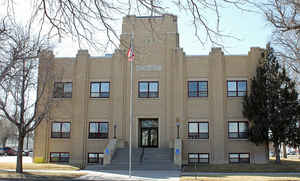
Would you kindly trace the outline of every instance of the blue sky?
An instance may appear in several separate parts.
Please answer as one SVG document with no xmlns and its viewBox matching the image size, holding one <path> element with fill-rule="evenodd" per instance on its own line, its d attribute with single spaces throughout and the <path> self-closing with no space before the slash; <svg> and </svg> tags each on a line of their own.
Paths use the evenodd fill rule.
<svg viewBox="0 0 300 181">
<path fill-rule="evenodd" d="M 233 55 L 240 54 L 247 54 L 251 47 L 265 47 L 266 43 L 271 40 L 271 28 L 267 24 L 262 14 L 252 12 L 242 11 L 231 6 L 232 7 L 222 8 L 220 11 L 221 16 L 220 27 L 221 32 L 228 35 L 234 36 L 236 38 L 223 38 L 218 41 L 225 46 L 224 53 Z M 194 35 L 194 30 L 192 26 L 191 18 L 183 12 L 179 12 L 171 7 L 170 12 L 178 16 L 178 28 L 180 39 L 180 45 L 188 55 L 207 55 L 213 46 L 209 41 L 203 46 Z M 62 57 L 76 56 L 78 48 L 77 43 L 73 41 L 69 38 L 65 38 L 58 44 L 54 50 L 55 56 L 64 56 Z M 91 48 L 83 47 L 85 49 L 89 49 L 90 54 L 93 56 L 101 56 L 107 53 L 113 53 L 115 47 L 110 48 L 107 52 L 100 51 L 96 51 Z M 202 10 L 207 13 L 208 22 L 211 26 L 215 26 L 215 19 L 212 12 Z M 121 18 L 115 22 L 115 28 L 120 32 L 122 23 Z M 202 35 L 205 36 L 205 32 L 201 32 Z M 104 36 L 99 33 L 98 37 Z"/>
<path fill-rule="evenodd" d="M 218 41 L 223 44 L 225 48 L 225 54 L 247 54 L 251 47 L 265 47 L 266 43 L 271 40 L 271 28 L 267 26 L 266 22 L 262 14 L 243 11 L 228 5 L 227 8 L 223 8 L 219 10 L 221 15 L 220 30 L 225 34 L 231 35 L 237 38 L 223 38 Z M 178 28 L 180 39 L 180 45 L 188 55 L 207 55 L 213 46 L 208 42 L 203 46 L 194 35 L 194 31 L 192 27 L 191 18 L 182 11 L 180 12 L 170 4 L 168 11 L 173 14 L 178 16 Z M 60 43 L 55 43 L 54 52 L 56 56 L 71 57 L 75 57 L 79 48 L 76 42 L 69 38 L 63 38 Z M 24 21 L 25 15 L 28 14 L 26 6 L 30 7 L 31 6 L 25 3 L 18 4 L 17 15 L 23 15 L 18 17 Z M 88 49 L 92 56 L 101 56 L 107 53 L 113 53 L 115 47 L 109 48 L 107 52 L 94 50 L 86 46 L 83 46 L 84 49 Z M 205 9 L 201 9 L 203 14 L 207 15 L 207 19 L 210 26 L 215 26 L 215 19 L 213 15 L 213 11 L 209 11 Z M 122 17 L 120 16 L 118 21 L 114 22 L 114 28 L 120 32 L 122 23 Z M 96 36 L 100 39 L 106 35 L 100 34 Z M 1 6 L 0 13 L 5 11 L 4 6 Z M 204 32 L 199 33 L 205 36 Z"/>
</svg>

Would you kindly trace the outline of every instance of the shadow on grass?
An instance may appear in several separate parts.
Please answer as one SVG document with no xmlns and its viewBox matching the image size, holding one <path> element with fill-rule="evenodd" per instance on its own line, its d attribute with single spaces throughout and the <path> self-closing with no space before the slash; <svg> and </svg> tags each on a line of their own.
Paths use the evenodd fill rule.
<svg viewBox="0 0 300 181">
<path fill-rule="evenodd" d="M 274 159 L 270 159 L 270 161 L 266 164 L 221 164 L 201 165 L 188 165 L 183 167 L 182 171 L 185 172 L 226 172 L 224 173 L 233 172 L 299 172 L 300 174 L 300 159 L 282 159 L 280 164 L 276 164 Z"/>
<path fill-rule="evenodd" d="M 2 179 L 9 180 L 50 180 L 71 180 L 75 179 L 78 181 L 80 181 L 76 178 L 80 178 L 78 177 L 83 176 L 83 174 L 77 173 L 68 174 L 64 173 L 53 173 L 35 172 L 25 172 L 21 174 L 17 173 L 13 171 L 0 171 L 0 180 L 4 180 Z"/>
</svg>

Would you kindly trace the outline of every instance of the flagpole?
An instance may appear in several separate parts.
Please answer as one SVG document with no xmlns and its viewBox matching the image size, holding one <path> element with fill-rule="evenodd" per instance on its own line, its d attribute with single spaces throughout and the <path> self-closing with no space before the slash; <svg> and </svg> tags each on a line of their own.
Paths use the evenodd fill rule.
<svg viewBox="0 0 300 181">
<path fill-rule="evenodd" d="M 130 62 L 130 94 L 130 119 L 129 140 L 129 176 L 131 179 L 132 163 L 132 130 L 133 114 L 133 59 Z M 133 41 L 132 43 L 133 37 L 133 33 L 131 33 L 130 41 L 130 45 L 133 52 Z M 130 57 L 132 58 L 134 57 Z"/>
</svg>

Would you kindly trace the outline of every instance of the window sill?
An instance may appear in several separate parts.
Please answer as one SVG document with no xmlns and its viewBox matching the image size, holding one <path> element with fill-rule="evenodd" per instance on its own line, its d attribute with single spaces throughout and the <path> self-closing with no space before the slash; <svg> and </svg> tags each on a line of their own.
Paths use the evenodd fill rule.
<svg viewBox="0 0 300 181">
<path fill-rule="evenodd" d="M 67 100 L 71 101 L 72 100 L 72 96 L 71 98 L 60 98 L 52 97 L 53 100 Z"/>
<path fill-rule="evenodd" d="M 67 140 L 71 139 L 71 137 L 65 138 L 60 138 L 50 137 L 51 139 L 60 140 Z"/>
<path fill-rule="evenodd" d="M 230 100 L 240 100 L 244 99 L 245 96 L 241 96 L 239 97 L 235 96 L 237 97 L 232 96 L 232 97 L 227 96 L 227 99 Z"/>
<path fill-rule="evenodd" d="M 228 140 L 235 141 L 249 141 L 249 139 L 247 138 L 228 138 Z"/>
<path fill-rule="evenodd" d="M 110 138 L 88 138 L 88 140 L 108 140 Z"/>
<path fill-rule="evenodd" d="M 110 99 L 112 97 L 88 97 L 91 99 Z"/>
<path fill-rule="evenodd" d="M 209 141 L 209 138 L 186 138 L 183 140 L 192 141 Z"/>
<path fill-rule="evenodd" d="M 152 100 L 156 101 L 160 100 L 159 96 L 158 98 L 143 98 L 137 97 L 136 100 L 139 101 L 147 101 Z"/>
<path fill-rule="evenodd" d="M 186 97 L 190 100 L 197 99 L 201 99 L 208 100 L 208 96 L 206 97 L 188 97 L 190 96 Z"/>
</svg>

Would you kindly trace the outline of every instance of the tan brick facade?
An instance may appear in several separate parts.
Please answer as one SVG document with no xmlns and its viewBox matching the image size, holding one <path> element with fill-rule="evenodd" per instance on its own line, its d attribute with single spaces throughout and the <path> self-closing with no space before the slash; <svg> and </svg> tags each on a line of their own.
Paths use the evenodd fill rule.
<svg viewBox="0 0 300 181">
<path fill-rule="evenodd" d="M 220 48 L 213 48 L 209 54 L 204 56 L 187 56 L 179 46 L 179 37 L 177 29 L 177 16 L 166 15 L 159 17 L 142 17 L 128 16 L 123 19 L 122 33 L 120 37 L 121 47 L 115 51 L 112 56 L 93 57 L 85 50 L 79 50 L 77 56 L 73 58 L 55 58 L 49 51 L 50 56 L 42 55 L 40 59 L 52 61 L 56 70 L 63 70 L 62 82 L 72 82 L 72 98 L 53 98 L 57 104 L 51 113 L 51 119 L 41 123 L 35 133 L 34 157 L 35 161 L 50 161 L 50 152 L 68 152 L 70 156 L 70 163 L 84 165 L 88 164 L 87 153 L 104 153 L 105 148 L 109 141 L 114 135 L 114 125 L 116 125 L 116 136 L 121 146 L 128 146 L 129 136 L 129 110 L 130 80 L 130 66 L 126 56 L 129 40 L 132 33 L 135 52 L 134 67 L 134 120 L 132 129 L 133 137 L 133 147 L 141 147 L 141 118 L 158 119 L 158 148 L 173 148 L 174 142 L 177 135 L 176 121 L 180 120 L 180 137 L 182 141 L 182 164 L 188 164 L 188 153 L 209 153 L 209 164 L 229 163 L 229 153 L 250 153 L 250 163 L 262 163 L 267 161 L 265 148 L 261 146 L 257 147 L 246 139 L 229 139 L 228 134 L 228 121 L 247 121 L 242 114 L 242 105 L 243 97 L 227 97 L 227 80 L 246 80 L 248 92 L 250 87 L 250 79 L 254 74 L 261 51 L 261 48 L 252 48 L 247 55 L 241 55 L 225 56 Z M 208 139 L 192 139 L 188 137 L 188 122 L 208 122 Z M 158 81 L 158 98 L 138 98 L 139 81 Z M 89 139 L 89 123 L 94 121 L 108 122 L 108 139 Z M 188 81 L 207 81 L 208 97 L 188 97 Z M 70 138 L 51 138 L 52 121 L 70 122 Z M 110 82 L 109 98 L 91 98 L 91 82 Z"/>
</svg>

